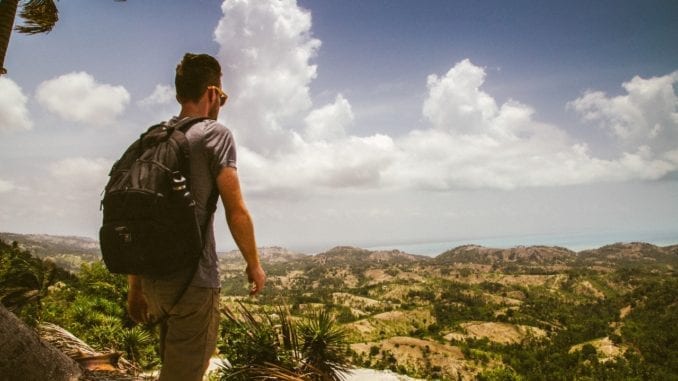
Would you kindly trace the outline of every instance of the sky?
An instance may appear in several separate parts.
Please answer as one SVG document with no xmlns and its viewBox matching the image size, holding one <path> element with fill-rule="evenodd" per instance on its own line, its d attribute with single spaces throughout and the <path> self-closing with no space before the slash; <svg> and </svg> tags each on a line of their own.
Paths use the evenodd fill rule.
<svg viewBox="0 0 678 381">
<path fill-rule="evenodd" d="M 229 98 L 218 119 L 234 133 L 238 151 L 238 169 L 247 204 L 254 220 L 258 244 L 314 253 L 339 245 L 404 249 L 432 255 L 458 244 L 477 243 L 498 247 L 528 244 L 549 244 L 577 248 L 620 241 L 644 241 L 660 244 L 678 244 L 678 22 L 678 4 L 674 1 L 428 1 L 196 0 L 96 1 L 64 0 L 57 3 L 61 19 L 50 34 L 29 36 L 13 33 L 5 62 L 8 74 L 0 78 L 0 231 L 97 237 L 102 215 L 98 207 L 109 169 L 123 151 L 145 128 L 178 113 L 173 86 L 174 68 L 185 52 L 213 54 L 222 64 L 222 81 Z M 219 250 L 235 248 L 219 208 L 215 228 Z"/>
</svg>

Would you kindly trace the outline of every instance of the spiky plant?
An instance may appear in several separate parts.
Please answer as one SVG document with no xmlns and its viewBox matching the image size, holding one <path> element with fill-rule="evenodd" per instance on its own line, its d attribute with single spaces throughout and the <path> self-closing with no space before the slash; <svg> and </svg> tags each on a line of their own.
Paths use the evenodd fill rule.
<svg viewBox="0 0 678 381">
<path fill-rule="evenodd" d="M 346 334 L 327 310 L 315 311 L 300 324 L 296 324 L 288 308 L 282 305 L 267 313 L 255 315 L 241 303 L 238 315 L 226 307 L 222 311 L 226 317 L 223 328 L 223 344 L 219 347 L 231 362 L 222 367 L 220 380 L 342 380 L 342 374 L 349 369 L 345 340 Z"/>
<path fill-rule="evenodd" d="M 153 336 L 141 326 L 138 325 L 128 329 L 123 329 L 120 335 L 120 343 L 129 357 L 130 360 L 135 363 L 139 363 L 141 358 L 141 352 L 142 348 L 152 343 L 153 341 Z"/>
<path fill-rule="evenodd" d="M 328 310 L 323 308 L 312 311 L 310 315 L 298 325 L 299 335 L 303 343 L 302 350 L 305 368 L 310 370 L 316 380 L 338 381 L 343 379 L 343 374 L 350 369 L 348 349 L 346 345 L 346 331 L 338 324 L 336 320 Z"/>
</svg>

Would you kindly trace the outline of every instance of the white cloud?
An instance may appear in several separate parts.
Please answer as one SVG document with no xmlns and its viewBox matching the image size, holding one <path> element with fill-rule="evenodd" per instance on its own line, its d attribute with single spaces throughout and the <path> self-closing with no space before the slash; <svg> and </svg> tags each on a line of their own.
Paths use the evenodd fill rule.
<svg viewBox="0 0 678 381">
<path fill-rule="evenodd" d="M 0 179 L 0 193 L 10 192 L 16 188 L 14 184 L 12 182 Z"/>
<path fill-rule="evenodd" d="M 429 95 L 423 106 L 423 114 L 435 127 L 461 133 L 472 133 L 481 130 L 488 121 L 495 116 L 498 110 L 494 99 L 479 89 L 485 79 L 485 73 L 483 69 L 472 64 L 469 60 L 465 59 L 450 69 L 444 77 L 440 78 L 434 74 L 430 75 L 427 80 Z"/>
<path fill-rule="evenodd" d="M 609 130 L 613 135 L 617 137 L 625 148 L 647 145 L 659 151 L 663 151 L 675 148 L 678 137 L 678 97 L 673 89 L 678 80 L 678 72 L 674 72 L 668 75 L 646 79 L 636 76 L 631 81 L 623 83 L 626 94 L 613 97 L 608 97 L 605 93 L 598 91 L 589 91 L 579 98 L 569 103 L 568 106 L 577 111 L 585 121 L 596 123 L 602 128 Z"/>
<path fill-rule="evenodd" d="M 309 12 L 298 7 L 294 0 L 261 1 L 256 0 L 223 1 L 222 7 L 223 15 L 215 31 L 215 39 L 220 45 L 218 56 L 222 64 L 224 88 L 231 94 L 228 109 L 224 112 L 229 126 L 235 131 L 240 142 L 259 153 L 269 153 L 289 148 L 294 139 L 285 125 L 291 121 L 299 122 L 311 106 L 308 83 L 316 77 L 316 66 L 310 63 L 320 45 L 320 41 L 311 37 L 311 16 Z"/>
<path fill-rule="evenodd" d="M 23 93 L 21 88 L 14 82 L 10 79 L 5 77 L 0 77 L 0 132 L 4 131 L 19 130 L 26 130 L 31 129 L 33 124 L 29 116 L 28 110 L 26 106 L 28 98 Z"/>
<path fill-rule="evenodd" d="M 432 127 L 424 130 L 415 130 L 403 136 L 393 138 L 388 136 L 359 137 L 347 135 L 342 123 L 353 119 L 339 115 L 349 115 L 350 105 L 339 95 L 335 103 L 312 111 L 306 119 L 307 125 L 304 137 L 296 135 L 296 142 L 288 152 L 272 156 L 261 156 L 249 151 L 243 157 L 244 172 L 254 172 L 246 179 L 260 191 L 271 188 L 273 195 L 283 187 L 290 193 L 295 187 L 307 191 L 322 188 L 361 188 L 420 189 L 442 191 L 457 189 L 512 189 L 528 187 L 559 186 L 604 182 L 618 182 L 636 180 L 656 180 L 677 169 L 676 152 L 659 155 L 649 146 L 641 145 L 622 153 L 615 159 L 602 159 L 595 156 L 584 142 L 575 141 L 558 127 L 534 120 L 534 109 L 513 100 L 498 106 L 492 97 L 481 90 L 485 75 L 484 70 L 465 60 L 453 67 L 443 79 L 430 80 L 437 76 L 429 76 L 429 95 L 424 104 L 424 114 L 432 123 Z M 338 120 L 336 127 L 325 123 L 334 119 Z M 468 121 L 474 123 L 470 129 L 464 123 Z M 270 172 L 281 175 L 270 178 Z"/>
<path fill-rule="evenodd" d="M 107 159 L 99 158 L 71 157 L 60 160 L 47 167 L 47 178 L 50 185 L 49 189 L 37 188 L 35 192 L 38 196 L 44 192 L 46 197 L 38 197 L 34 199 L 44 200 L 39 210 L 49 211 L 58 215 L 66 216 L 73 221 L 87 221 L 95 229 L 100 223 L 100 213 L 99 208 L 102 192 L 108 180 L 108 174 L 113 162 Z"/>
<path fill-rule="evenodd" d="M 153 92 L 147 97 L 139 101 L 138 104 L 142 106 L 164 105 L 171 104 L 176 101 L 175 96 L 175 91 L 173 86 L 162 84 L 157 84 Z"/>
<path fill-rule="evenodd" d="M 216 41 L 221 45 L 219 55 L 224 71 L 224 86 L 231 89 L 232 102 L 226 112 L 228 125 L 233 129 L 238 140 L 241 173 L 248 191 L 274 198 L 327 193 L 336 188 L 447 191 L 457 189 L 507 189 L 572 185 L 600 182 L 659 179 L 678 168 L 678 154 L 661 154 L 656 145 L 644 141 L 630 145 L 614 159 L 601 159 L 591 152 L 586 142 L 576 141 L 561 128 L 535 120 L 535 110 L 513 99 L 501 104 L 482 89 L 486 75 L 485 70 L 466 59 L 456 64 L 444 75 L 430 74 L 426 81 L 428 94 L 422 105 L 422 115 L 430 124 L 430 128 L 415 130 L 402 136 L 357 136 L 348 131 L 358 131 L 350 102 L 339 93 L 333 103 L 312 110 L 309 87 L 316 74 L 316 67 L 311 62 L 321 42 L 311 37 L 311 16 L 292 1 L 261 1 L 236 0 L 223 2 L 224 15 L 215 32 Z M 672 86 L 674 75 L 647 82 L 636 78 L 624 85 L 629 93 L 626 102 L 643 111 L 633 114 L 624 108 L 602 107 L 605 99 L 595 96 L 596 102 L 579 100 L 571 103 L 580 109 L 597 110 L 590 119 L 611 119 L 612 115 L 634 115 L 635 120 L 662 137 L 675 125 L 675 97 Z"/>
<path fill-rule="evenodd" d="M 423 114 L 434 125 L 431 129 L 412 132 L 397 141 L 402 157 L 398 164 L 393 166 L 388 177 L 394 182 L 432 190 L 446 190 L 460 188 L 488 188 L 511 189 L 523 187 L 571 185 L 605 181 L 620 181 L 657 179 L 678 168 L 669 158 L 658 157 L 650 147 L 636 145 L 613 160 L 598 159 L 592 154 L 585 143 L 573 141 L 565 132 L 555 126 L 538 122 L 533 119 L 534 111 L 529 107 L 514 101 L 509 101 L 498 107 L 495 100 L 481 89 L 485 76 L 484 70 L 466 60 L 457 63 L 442 79 L 432 74 L 428 79 L 429 96 L 424 103 Z"/>
<path fill-rule="evenodd" d="M 79 195 L 74 195 L 71 193 L 75 190 L 82 194 L 94 194 L 99 195 L 103 189 L 112 164 L 111 160 L 100 158 L 93 159 L 81 157 L 73 157 L 60 160 L 50 165 L 48 168 L 52 183 L 70 194 L 64 194 L 65 198 L 71 198 L 78 199 Z"/>
<path fill-rule="evenodd" d="M 287 197 L 295 194 L 299 195 L 324 189 L 343 188 L 369 188 L 377 186 L 381 183 L 381 175 L 396 159 L 396 148 L 392 139 L 384 134 L 363 138 L 352 136 L 338 142 L 315 141 L 307 142 L 297 136 L 294 149 L 280 155 L 261 155 L 244 147 L 239 152 L 239 159 L 241 164 L 243 180 L 248 183 L 248 190 L 258 193 Z"/>
<path fill-rule="evenodd" d="M 97 83 L 93 76 L 85 72 L 72 72 L 44 82 L 39 85 L 36 94 L 37 100 L 45 107 L 65 120 L 94 125 L 104 125 L 111 124 L 117 116 L 121 114 L 130 100 L 130 95 L 124 87 Z"/>
<path fill-rule="evenodd" d="M 312 111 L 305 119 L 306 127 L 304 137 L 310 141 L 332 141 L 346 137 L 346 128 L 352 124 L 354 120 L 354 116 L 349 103 L 340 93 L 333 103 Z"/>
<path fill-rule="evenodd" d="M 72 157 L 55 161 L 38 169 L 32 174 L 22 173 L 16 182 L 0 181 L 0 204 L 4 205 L 0 213 L 0 225 L 7 231 L 47 232 L 54 234 L 74 234 L 95 236 L 101 223 L 100 201 L 102 192 L 108 179 L 108 172 L 113 164 L 111 160 L 99 158 Z M 11 191 L 2 192 L 2 188 L 8 183 Z"/>
</svg>

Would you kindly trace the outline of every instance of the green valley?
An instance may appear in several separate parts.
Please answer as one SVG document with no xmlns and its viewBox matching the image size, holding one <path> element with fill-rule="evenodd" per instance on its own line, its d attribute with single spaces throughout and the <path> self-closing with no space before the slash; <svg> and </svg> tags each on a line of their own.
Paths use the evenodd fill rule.
<svg viewBox="0 0 678 381">
<path fill-rule="evenodd" d="M 258 299 L 248 298 L 242 258 L 236 252 L 220 253 L 223 307 L 231 312 L 244 307 L 254 316 L 271 317 L 285 308 L 291 321 L 300 321 L 320 310 L 328 311 L 345 333 L 345 355 L 355 367 L 386 369 L 418 378 L 449 380 L 678 380 L 678 292 L 678 246 L 660 247 L 644 243 L 619 243 L 577 253 L 560 247 L 522 247 L 494 249 L 471 245 L 458 247 L 432 258 L 396 251 L 374 251 L 341 246 L 312 256 L 276 247 L 261 249 L 261 257 L 268 274 L 267 289 Z M 101 264 L 75 250 L 61 247 L 42 258 L 81 258 L 86 263 L 72 275 L 64 271 L 40 293 L 39 306 L 33 300 L 15 311 L 23 318 L 57 323 L 102 351 L 114 348 L 147 369 L 157 365 L 148 331 L 135 331 L 123 310 L 126 286 L 120 277 L 107 275 Z M 12 236 L 16 246 L 4 245 L 1 279 L 4 304 L 12 282 L 22 282 L 4 252 L 41 245 Z M 228 342 L 228 331 L 222 334 Z"/>
</svg>

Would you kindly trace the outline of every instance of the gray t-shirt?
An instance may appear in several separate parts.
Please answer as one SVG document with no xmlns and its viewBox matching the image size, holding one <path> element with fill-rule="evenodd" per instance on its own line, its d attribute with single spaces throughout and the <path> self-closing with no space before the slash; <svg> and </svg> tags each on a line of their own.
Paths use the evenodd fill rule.
<svg viewBox="0 0 678 381">
<path fill-rule="evenodd" d="M 231 133 L 226 127 L 213 120 L 206 120 L 193 125 L 186 133 L 190 148 L 190 182 L 192 195 L 196 202 L 198 219 L 206 228 L 204 234 L 204 247 L 197 271 L 193 277 L 192 286 L 200 287 L 219 288 L 220 286 L 213 223 L 214 225 L 214 213 L 209 214 L 208 200 L 212 192 L 218 192 L 216 185 L 216 179 L 221 170 L 225 167 L 231 167 L 236 168 L 236 151 L 235 142 Z M 172 125 L 180 121 L 179 117 L 174 117 L 168 123 Z"/>
</svg>

